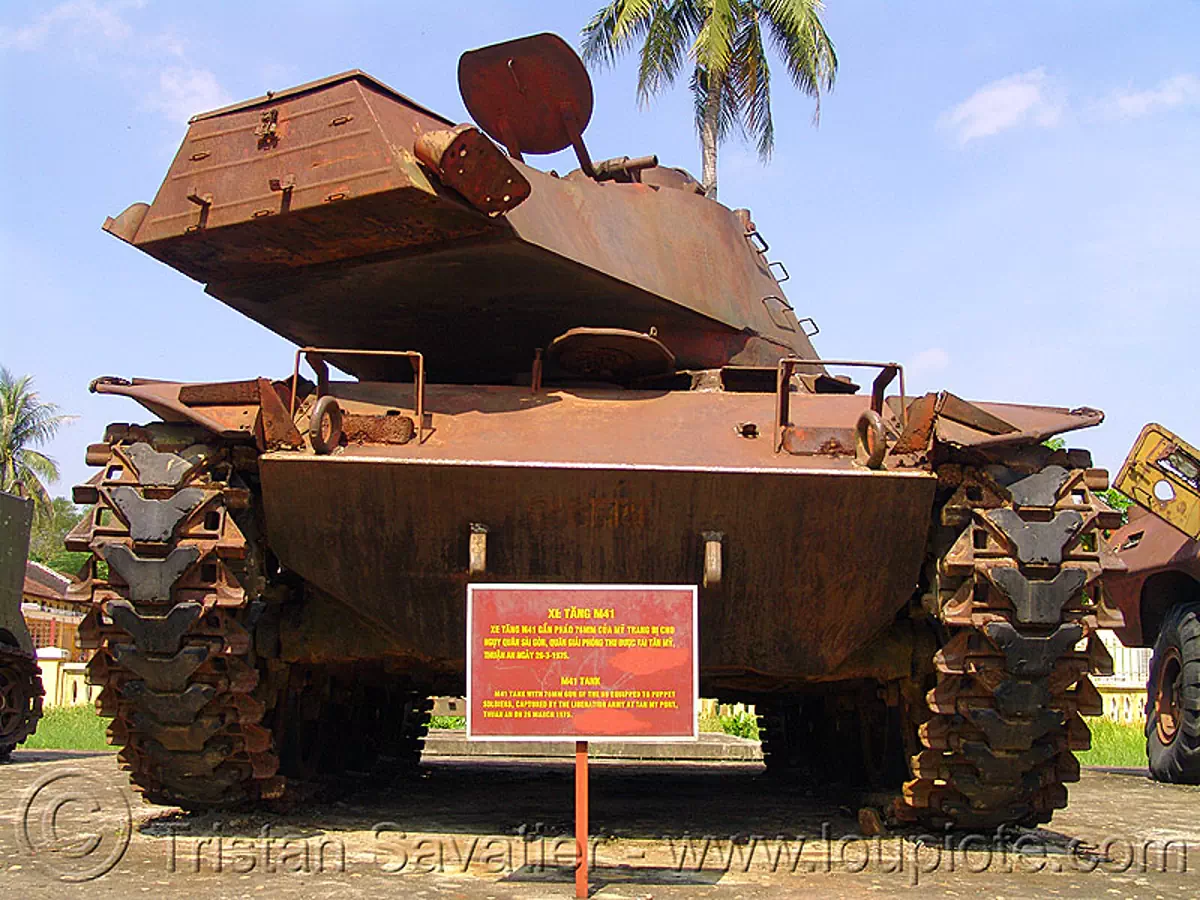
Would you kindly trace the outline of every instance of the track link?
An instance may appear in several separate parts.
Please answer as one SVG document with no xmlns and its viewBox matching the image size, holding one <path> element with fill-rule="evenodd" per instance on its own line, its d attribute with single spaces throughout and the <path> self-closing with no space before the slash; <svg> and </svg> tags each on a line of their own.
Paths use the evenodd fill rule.
<svg viewBox="0 0 1200 900">
<path fill-rule="evenodd" d="M 110 428 L 108 458 L 102 472 L 81 489 L 96 505 L 67 539 L 68 547 L 93 553 L 89 577 L 78 589 L 91 603 L 80 629 L 80 645 L 96 651 L 88 665 L 88 680 L 103 687 L 96 703 L 100 714 L 112 718 L 108 741 L 120 746 L 119 759 L 135 787 L 154 802 L 193 808 L 213 807 L 280 795 L 283 785 L 273 735 L 265 723 L 276 696 L 253 640 L 255 622 L 265 611 L 260 551 L 238 524 L 250 522 L 249 491 L 238 483 L 232 459 L 238 448 L 219 445 L 188 429 L 160 426 Z"/>
<path fill-rule="evenodd" d="M 1048 822 L 1054 810 L 1066 806 L 1066 784 L 1078 780 L 1080 767 L 1072 752 L 1090 747 L 1090 731 L 1081 717 L 1102 713 L 1101 699 L 1088 674 L 1112 674 L 1112 662 L 1096 631 L 1120 622 L 1104 604 L 1099 582 L 1106 565 L 1102 533 L 1120 520 L 1096 495 L 1104 475 L 1087 469 L 1048 465 L 1036 472 L 1020 472 L 1000 466 L 976 469 L 947 464 L 938 471 L 943 496 L 949 496 L 941 510 L 942 549 L 935 556 L 924 605 L 943 625 L 946 640 L 935 658 L 931 683 L 912 687 L 904 701 L 916 735 L 909 762 L 910 777 L 893 811 L 898 820 L 975 829 Z"/>
</svg>

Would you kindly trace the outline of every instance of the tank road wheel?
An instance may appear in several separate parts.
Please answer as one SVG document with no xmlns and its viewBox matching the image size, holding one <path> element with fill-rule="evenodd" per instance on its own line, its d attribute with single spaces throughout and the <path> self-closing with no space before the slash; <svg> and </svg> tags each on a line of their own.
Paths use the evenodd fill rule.
<svg viewBox="0 0 1200 900">
<path fill-rule="evenodd" d="M 93 552 L 92 571 L 83 588 L 90 593 L 91 608 L 80 629 L 80 645 L 96 650 L 88 665 L 88 680 L 103 687 L 96 704 L 101 715 L 112 717 L 108 741 L 120 746 L 119 760 L 135 787 L 154 802 L 196 809 L 279 795 L 283 786 L 272 734 L 263 722 L 276 696 L 254 638 L 256 624 L 268 608 L 262 548 L 247 537 L 256 533 L 249 489 L 239 483 L 233 460 L 242 448 L 200 443 L 206 436 L 184 428 L 159 424 L 145 428 L 113 426 L 105 470 L 85 486 L 96 506 L 68 539 L 68 546 Z"/>
<path fill-rule="evenodd" d="M 15 747 L 33 733 L 41 716 L 44 691 L 36 661 L 18 648 L 0 645 L 0 760 L 7 759 Z"/>
<path fill-rule="evenodd" d="M 1200 604 L 1191 603 L 1173 607 L 1161 627 L 1152 658 L 1148 692 L 1146 735 L 1149 767 L 1154 779 L 1165 782 L 1193 784 L 1200 783 Z"/>
<path fill-rule="evenodd" d="M 947 639 L 934 659 L 936 684 L 929 691 L 913 688 L 906 699 L 907 719 L 920 741 L 909 761 L 910 776 L 894 809 L 897 820 L 987 830 L 1002 824 L 1042 824 L 1067 803 L 1066 783 L 1078 780 L 1079 766 L 1072 752 L 1090 747 L 1090 731 L 1080 715 L 1100 715 L 1103 703 L 1088 674 L 1112 674 L 1112 662 L 1096 631 L 1117 623 L 1098 599 L 1101 570 L 1100 529 L 1114 527 L 1112 513 L 1091 494 L 1100 479 L 1084 470 L 1051 465 L 1027 475 L 997 465 L 982 471 L 947 464 L 938 470 L 942 526 L 923 604 L 940 618 Z"/>
</svg>

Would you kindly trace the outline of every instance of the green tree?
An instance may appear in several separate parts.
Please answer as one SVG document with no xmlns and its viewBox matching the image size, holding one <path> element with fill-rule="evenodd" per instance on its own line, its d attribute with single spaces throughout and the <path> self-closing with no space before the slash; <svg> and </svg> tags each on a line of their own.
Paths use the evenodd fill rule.
<svg viewBox="0 0 1200 900">
<path fill-rule="evenodd" d="M 1134 500 L 1115 488 L 1111 487 L 1103 491 L 1099 492 L 1099 496 L 1114 510 L 1121 513 L 1123 522 L 1127 523 L 1129 517 L 1128 510 L 1134 504 Z"/>
<path fill-rule="evenodd" d="M 89 553 L 67 551 L 64 546 L 65 535 L 85 516 L 86 510 L 80 508 L 66 498 L 57 497 L 52 500 L 49 511 L 35 517 L 31 534 L 29 558 L 67 575 L 75 575 L 89 557 Z"/>
<path fill-rule="evenodd" d="M 36 449 L 51 440 L 61 426 L 76 417 L 60 413 L 56 404 L 43 402 L 32 388 L 32 376 L 15 377 L 5 368 L 0 365 L 0 490 L 33 499 L 39 515 L 48 515 L 53 507 L 45 484 L 58 480 L 58 468 L 52 459 Z"/>
<path fill-rule="evenodd" d="M 819 119 L 821 93 L 833 88 L 838 63 L 835 49 L 820 18 L 824 5 L 818 0 L 610 0 L 582 30 L 583 57 L 592 64 L 609 64 L 641 40 L 637 95 L 641 103 L 673 84 L 686 65 L 691 67 L 690 86 L 694 97 L 695 119 L 702 146 L 704 189 L 708 197 L 716 197 L 718 144 L 735 128 L 755 141 L 761 159 L 768 160 L 775 142 L 770 102 L 769 44 L 782 60 L 795 87 L 816 101 L 814 125 Z"/>
</svg>

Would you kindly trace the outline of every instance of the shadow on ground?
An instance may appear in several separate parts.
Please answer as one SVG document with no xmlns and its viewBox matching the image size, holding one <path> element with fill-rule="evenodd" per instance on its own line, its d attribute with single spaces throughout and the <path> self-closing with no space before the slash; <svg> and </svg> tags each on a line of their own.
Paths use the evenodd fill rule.
<svg viewBox="0 0 1200 900">
<path fill-rule="evenodd" d="M 189 834 L 258 835 L 265 826 L 303 836 L 329 831 L 371 831 L 384 822 L 389 829 L 412 834 L 471 834 L 551 837 L 573 834 L 574 774 L 572 765 L 556 762 L 495 762 L 475 760 L 434 760 L 419 771 L 382 781 L 376 776 L 349 777 L 325 783 L 312 798 L 272 812 L 237 809 L 191 813 L 165 809 L 142 824 L 142 831 L 152 836 L 185 831 Z M 800 777 L 781 779 L 766 775 L 761 764 L 681 765 L 593 764 L 590 771 L 591 834 L 628 839 L 657 839 L 671 836 L 808 835 L 857 833 L 857 805 L 864 797 Z"/>
</svg>

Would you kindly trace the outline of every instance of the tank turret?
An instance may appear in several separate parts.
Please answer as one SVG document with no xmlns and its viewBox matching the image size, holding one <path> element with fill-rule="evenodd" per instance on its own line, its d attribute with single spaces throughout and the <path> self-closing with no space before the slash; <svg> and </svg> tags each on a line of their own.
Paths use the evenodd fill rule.
<svg viewBox="0 0 1200 900">
<path fill-rule="evenodd" d="M 583 377 L 660 374 L 732 364 L 771 365 L 786 355 L 817 356 L 765 257 L 767 248 L 745 210 L 734 211 L 705 198 L 693 178 L 650 157 L 591 160 L 582 138 L 594 105 L 590 80 L 576 53 L 558 36 L 542 34 L 468 52 L 460 60 L 459 80 L 464 102 L 479 126 L 456 125 L 361 71 L 352 71 L 192 117 L 185 140 L 152 204 L 136 204 L 105 224 L 107 230 L 205 285 L 208 293 L 297 344 L 375 349 L 420 345 L 440 379 L 504 383 L 529 370 L 534 351 L 571 332 L 557 347 Z M 329 360 L 359 378 L 405 377 L 407 369 L 383 358 L 346 357 Z M 527 166 L 524 156 L 556 152 L 573 145 L 581 167 L 564 176 Z"/>
</svg>

